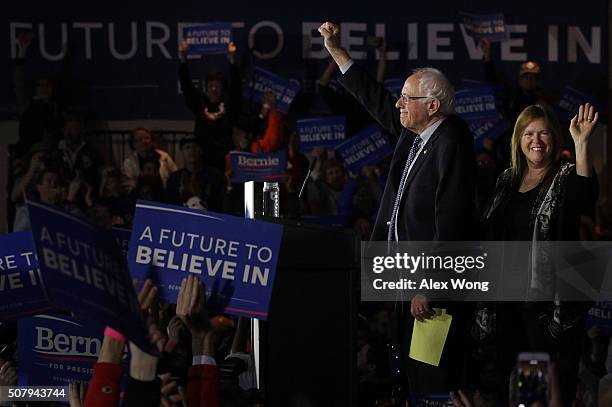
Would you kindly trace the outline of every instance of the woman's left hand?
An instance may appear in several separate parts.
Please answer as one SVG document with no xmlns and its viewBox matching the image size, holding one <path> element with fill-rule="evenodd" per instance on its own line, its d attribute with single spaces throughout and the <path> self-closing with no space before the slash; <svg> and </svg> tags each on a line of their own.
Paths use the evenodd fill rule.
<svg viewBox="0 0 612 407">
<path fill-rule="evenodd" d="M 587 142 L 598 120 L 598 113 L 593 105 L 587 103 L 584 105 L 580 105 L 578 112 L 571 120 L 569 130 L 575 145 L 578 144 Z"/>
</svg>

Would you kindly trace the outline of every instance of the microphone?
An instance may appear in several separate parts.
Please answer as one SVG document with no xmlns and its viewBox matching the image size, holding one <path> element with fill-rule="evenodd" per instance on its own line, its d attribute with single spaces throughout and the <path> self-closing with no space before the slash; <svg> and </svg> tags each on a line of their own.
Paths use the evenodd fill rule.
<svg viewBox="0 0 612 407">
<path fill-rule="evenodd" d="M 311 173 L 317 161 L 317 157 L 316 156 L 310 164 L 304 180 L 299 193 L 298 196 L 298 200 L 302 199 L 305 188 L 311 176 Z"/>
</svg>

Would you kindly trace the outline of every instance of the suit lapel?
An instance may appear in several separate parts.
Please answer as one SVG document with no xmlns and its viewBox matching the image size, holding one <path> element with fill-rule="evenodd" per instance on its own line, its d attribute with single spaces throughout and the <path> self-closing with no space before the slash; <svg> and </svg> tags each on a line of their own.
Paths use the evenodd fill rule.
<svg viewBox="0 0 612 407">
<path fill-rule="evenodd" d="M 423 163 L 431 156 L 431 152 L 440 133 L 442 125 L 445 123 L 442 123 L 431 136 L 420 152 L 416 158 L 407 178 L 404 191 L 410 184 L 420 169 Z"/>
</svg>

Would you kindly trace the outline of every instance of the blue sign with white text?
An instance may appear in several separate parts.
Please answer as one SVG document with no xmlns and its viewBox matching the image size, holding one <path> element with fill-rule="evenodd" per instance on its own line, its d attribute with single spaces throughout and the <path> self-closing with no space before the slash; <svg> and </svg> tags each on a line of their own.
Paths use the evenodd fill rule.
<svg viewBox="0 0 612 407">
<path fill-rule="evenodd" d="M 595 105 L 596 109 L 599 113 L 599 122 L 602 118 L 602 113 L 604 110 L 594 99 L 588 95 L 569 86 L 565 86 L 563 89 L 556 108 L 556 111 L 559 117 L 560 121 L 566 122 L 570 122 L 573 117 L 578 113 L 579 106 L 587 103 L 587 102 Z"/>
<path fill-rule="evenodd" d="M 18 384 L 32 386 L 66 386 L 72 382 L 88 383 L 92 376 L 97 357 L 102 345 L 104 325 L 93 322 L 57 315 L 37 315 L 32 317 L 21 319 L 18 324 L 18 358 L 19 362 L 18 377 Z"/>
<path fill-rule="evenodd" d="M 296 124 L 300 140 L 300 152 L 306 152 L 310 151 L 316 147 L 327 148 L 332 148 L 343 141 L 346 136 L 346 121 L 344 116 L 331 116 L 329 117 L 323 117 L 297 120 Z"/>
<path fill-rule="evenodd" d="M 504 15 L 500 13 L 494 14 L 475 14 L 463 12 L 459 12 L 463 19 L 463 23 L 467 33 L 477 39 L 486 39 L 492 42 L 497 41 L 503 41 L 508 39 L 508 32 L 506 31 Z"/>
<path fill-rule="evenodd" d="M 32 239 L 31 232 L 20 232 L 0 235 L 0 320 L 14 319 L 34 313 L 39 313 L 50 307 L 43 285 Z"/>
<path fill-rule="evenodd" d="M 150 343 L 146 338 L 146 332 L 139 305 L 125 261 L 120 249 L 112 235 L 108 232 L 101 230 L 84 220 L 55 207 L 35 201 L 27 201 L 33 237 L 46 290 L 53 305 L 76 313 L 82 318 L 88 317 L 113 328 L 122 333 L 144 350 L 152 351 Z"/>
<path fill-rule="evenodd" d="M 182 279 L 191 274 L 198 276 L 206 284 L 207 307 L 212 310 L 266 320 L 269 314 L 269 306 L 283 231 L 282 225 L 182 207 L 138 200 L 130 245 L 129 256 L 130 269 L 133 277 L 142 280 L 150 278 L 158 285 L 160 297 L 171 303 L 176 303 Z"/>
<path fill-rule="evenodd" d="M 596 327 L 600 328 L 602 332 L 608 335 L 612 335 L 612 302 L 597 302 L 591 308 L 588 312 L 586 320 L 586 325 L 587 329 L 592 327 Z"/>
<path fill-rule="evenodd" d="M 335 151 L 340 156 L 348 170 L 354 172 L 358 172 L 363 166 L 375 164 L 381 161 L 394 152 L 382 130 L 377 125 L 372 125 L 357 133 L 352 137 L 336 147 Z"/>
<path fill-rule="evenodd" d="M 277 102 L 277 109 L 286 115 L 292 103 L 301 88 L 299 81 L 284 78 L 269 71 L 256 67 L 252 75 L 252 79 L 244 89 L 244 98 L 251 99 L 259 104 L 263 103 L 265 93 L 269 91 L 275 95 Z"/>
<path fill-rule="evenodd" d="M 231 182 L 236 183 L 250 181 L 285 182 L 287 177 L 287 156 L 286 151 L 282 151 L 271 153 L 251 153 L 239 151 L 232 151 L 230 154 L 231 165 L 232 171 Z"/>
<path fill-rule="evenodd" d="M 189 45 L 189 54 L 222 54 L 227 52 L 228 46 L 232 40 L 231 38 L 232 30 L 231 23 L 227 22 L 221 23 L 207 23 L 195 25 L 190 25 L 183 28 L 183 38 Z"/>
<path fill-rule="evenodd" d="M 466 88 L 455 93 L 455 112 L 462 118 L 467 121 L 490 119 L 498 118 L 499 114 L 497 107 L 494 88 L 491 86 L 482 86 L 475 88 Z"/>
<path fill-rule="evenodd" d="M 494 119 L 490 119 L 470 121 L 467 122 L 469 128 L 474 137 L 474 149 L 478 150 L 482 147 L 482 143 L 485 138 L 492 140 L 494 140 L 500 136 L 510 128 L 510 124 L 500 115 Z"/>
</svg>

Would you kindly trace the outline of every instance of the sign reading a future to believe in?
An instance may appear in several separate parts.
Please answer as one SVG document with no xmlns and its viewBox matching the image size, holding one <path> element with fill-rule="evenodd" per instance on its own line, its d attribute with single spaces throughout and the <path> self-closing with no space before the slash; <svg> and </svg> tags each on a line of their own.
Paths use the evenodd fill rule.
<svg viewBox="0 0 612 407">
<path fill-rule="evenodd" d="M 176 303 L 182 279 L 191 274 L 198 277 L 206 284 L 207 308 L 237 315 L 266 319 L 269 313 L 269 306 L 283 231 L 282 225 L 210 212 L 138 200 L 129 248 L 128 260 L 133 277 L 142 280 L 150 277 L 159 287 L 159 296 L 172 303 Z"/>
</svg>

